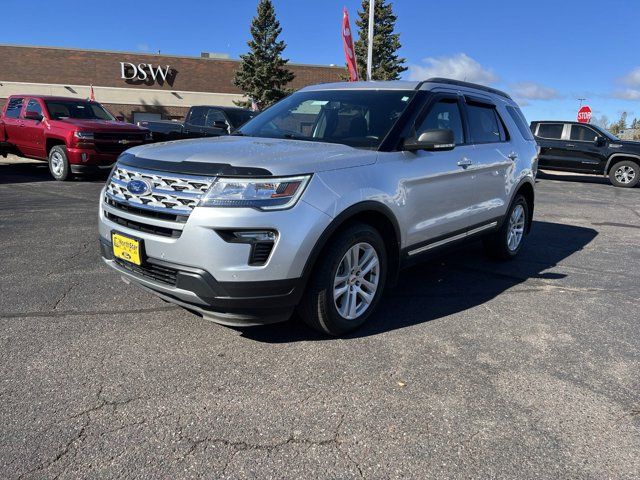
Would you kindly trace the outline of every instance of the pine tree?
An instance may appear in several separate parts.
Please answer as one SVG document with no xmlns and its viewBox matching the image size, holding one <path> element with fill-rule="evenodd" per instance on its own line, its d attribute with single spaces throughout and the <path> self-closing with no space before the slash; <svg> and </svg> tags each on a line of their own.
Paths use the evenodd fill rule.
<svg viewBox="0 0 640 480">
<path fill-rule="evenodd" d="M 248 101 L 234 102 L 238 105 L 250 107 L 253 100 L 260 111 L 291 93 L 284 87 L 295 78 L 294 74 L 285 67 L 289 59 L 283 59 L 282 54 L 287 45 L 282 41 L 277 40 L 282 30 L 275 14 L 275 10 L 271 0 L 260 0 L 257 10 L 257 15 L 253 18 L 250 29 L 252 38 L 248 43 L 249 53 L 240 56 L 241 62 L 233 81 L 234 85 L 241 89 L 248 98 Z"/>
<path fill-rule="evenodd" d="M 372 80 L 396 80 L 400 78 L 400 74 L 408 69 L 404 65 L 406 59 L 398 57 L 396 53 L 401 46 L 398 33 L 394 33 L 397 16 L 393 13 L 392 4 L 382 0 L 375 0 L 374 15 L 374 27 L 372 73 Z M 366 80 L 367 62 L 369 0 L 362 0 L 362 11 L 357 12 L 359 17 L 355 22 L 359 29 L 359 35 L 354 47 L 356 54 L 359 77 Z"/>
</svg>

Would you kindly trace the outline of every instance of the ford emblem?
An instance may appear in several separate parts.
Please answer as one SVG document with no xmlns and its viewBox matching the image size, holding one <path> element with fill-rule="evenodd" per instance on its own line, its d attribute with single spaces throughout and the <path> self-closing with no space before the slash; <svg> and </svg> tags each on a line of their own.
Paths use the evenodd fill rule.
<svg viewBox="0 0 640 480">
<path fill-rule="evenodd" d="M 144 180 L 135 179 L 128 182 L 126 186 L 127 190 L 132 194 L 139 196 L 145 195 L 151 191 L 151 187 L 150 183 Z"/>
</svg>

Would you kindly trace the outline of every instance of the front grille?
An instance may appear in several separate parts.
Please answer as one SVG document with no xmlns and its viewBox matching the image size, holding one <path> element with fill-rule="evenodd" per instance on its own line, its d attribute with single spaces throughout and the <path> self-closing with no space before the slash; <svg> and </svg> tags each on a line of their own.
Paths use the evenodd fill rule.
<svg viewBox="0 0 640 480">
<path fill-rule="evenodd" d="M 143 142 L 145 137 L 145 132 L 139 133 L 133 133 L 107 132 L 95 132 L 94 135 L 95 140 L 104 140 L 117 141 L 121 140 L 138 141 Z"/>
<path fill-rule="evenodd" d="M 125 261 L 118 258 L 114 259 L 118 265 L 136 275 L 151 279 L 168 285 L 175 286 L 177 281 L 177 275 L 178 271 L 172 268 L 171 268 L 149 263 L 145 264 L 139 266 Z"/>
<path fill-rule="evenodd" d="M 141 208 L 125 203 L 118 202 L 109 197 L 105 197 L 105 202 L 109 205 L 119 210 L 141 216 L 174 222 L 182 223 L 186 222 L 187 217 L 181 215 L 177 215 L 154 210 L 149 210 Z"/>
<path fill-rule="evenodd" d="M 151 210 L 178 215 L 188 216 L 195 207 L 214 181 L 216 177 L 207 177 L 173 174 L 139 169 L 127 166 L 118 165 L 109 180 L 107 187 L 107 195 L 113 200 L 146 210 Z M 148 191 L 141 194 L 134 194 L 127 189 L 127 184 L 133 180 L 143 180 L 149 187 Z"/>
<path fill-rule="evenodd" d="M 121 217 L 105 210 L 104 215 L 105 213 L 106 218 L 113 222 L 128 228 L 146 233 L 173 238 L 179 238 L 182 232 L 181 230 L 168 228 L 139 222 Z"/>
</svg>

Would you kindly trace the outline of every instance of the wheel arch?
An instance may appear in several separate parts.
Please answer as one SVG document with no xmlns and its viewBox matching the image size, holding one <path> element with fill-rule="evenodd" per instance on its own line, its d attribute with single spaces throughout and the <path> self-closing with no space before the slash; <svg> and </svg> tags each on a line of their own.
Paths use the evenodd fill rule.
<svg viewBox="0 0 640 480">
<path fill-rule="evenodd" d="M 621 161 L 626 159 L 634 162 L 640 166 L 640 155 L 637 155 L 626 153 L 619 152 L 621 153 L 615 153 L 610 156 L 607 161 L 604 171 L 604 176 L 609 175 L 611 167 L 618 161 Z"/>
<path fill-rule="evenodd" d="M 381 203 L 374 201 L 363 201 L 351 206 L 335 217 L 316 242 L 306 263 L 303 272 L 303 278 L 305 286 L 318 261 L 331 238 L 349 224 L 360 222 L 370 225 L 379 231 L 383 239 L 387 251 L 388 267 L 387 285 L 394 285 L 398 276 L 400 264 L 400 251 L 401 239 L 400 228 L 390 208 Z"/>
<path fill-rule="evenodd" d="M 61 145 L 66 146 L 66 142 L 65 139 L 58 137 L 47 137 L 46 140 L 46 149 L 47 157 L 54 146 Z"/>
<path fill-rule="evenodd" d="M 508 214 L 511 210 L 513 203 L 518 195 L 520 194 L 524 196 L 529 208 L 529 216 L 526 227 L 526 234 L 530 233 L 532 224 L 535 202 L 535 192 L 533 182 L 527 178 L 524 178 L 514 190 L 515 192 L 510 201 L 504 217 L 503 217 L 497 226 L 498 230 L 507 219 Z"/>
</svg>

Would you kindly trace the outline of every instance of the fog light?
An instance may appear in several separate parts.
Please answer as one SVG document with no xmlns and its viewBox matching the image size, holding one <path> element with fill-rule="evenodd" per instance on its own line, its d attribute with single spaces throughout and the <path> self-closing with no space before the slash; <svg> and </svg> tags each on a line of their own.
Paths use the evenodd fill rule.
<svg viewBox="0 0 640 480">
<path fill-rule="evenodd" d="M 239 241 L 244 241 L 248 243 L 259 242 L 274 242 L 276 238 L 275 232 L 271 231 L 238 231 L 233 233 L 238 240 Z"/>
<path fill-rule="evenodd" d="M 265 264 L 268 260 L 275 244 L 277 237 L 277 232 L 272 230 L 241 230 L 237 231 L 229 230 L 217 230 L 217 232 L 226 242 L 233 243 L 241 243 L 251 245 L 250 255 L 247 263 L 252 266 L 260 266 Z"/>
</svg>

